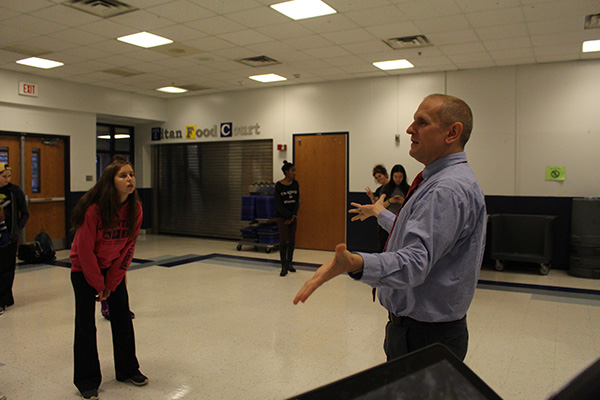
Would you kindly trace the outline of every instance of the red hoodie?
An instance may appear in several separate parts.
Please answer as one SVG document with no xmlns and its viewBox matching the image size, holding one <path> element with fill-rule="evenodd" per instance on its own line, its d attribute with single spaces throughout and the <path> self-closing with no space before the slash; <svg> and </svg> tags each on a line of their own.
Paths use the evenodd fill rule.
<svg viewBox="0 0 600 400">
<path fill-rule="evenodd" d="M 132 261 L 135 245 L 142 222 L 142 205 L 138 202 L 138 214 L 136 219 L 134 240 L 129 238 L 126 219 L 128 205 L 124 205 L 118 212 L 117 216 L 118 222 L 113 229 L 103 229 L 98 204 L 91 204 L 86 211 L 84 222 L 76 231 L 70 254 L 72 266 L 70 271 L 82 272 L 87 282 L 99 292 L 106 288 L 113 292 L 121 282 Z M 109 269 L 105 278 L 102 273 L 103 269 Z"/>
</svg>

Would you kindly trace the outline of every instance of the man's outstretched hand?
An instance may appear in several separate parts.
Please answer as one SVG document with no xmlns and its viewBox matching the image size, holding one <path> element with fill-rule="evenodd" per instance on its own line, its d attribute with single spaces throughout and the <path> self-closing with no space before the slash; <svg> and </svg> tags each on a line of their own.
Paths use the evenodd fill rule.
<svg viewBox="0 0 600 400">
<path fill-rule="evenodd" d="M 324 283 L 333 278 L 341 274 L 359 270 L 363 267 L 363 260 L 361 256 L 348 251 L 345 244 L 338 244 L 335 250 L 335 254 L 334 258 L 319 267 L 313 276 L 308 280 L 304 284 L 294 299 L 293 303 L 305 302 L 310 295 L 319 287 Z"/>
</svg>

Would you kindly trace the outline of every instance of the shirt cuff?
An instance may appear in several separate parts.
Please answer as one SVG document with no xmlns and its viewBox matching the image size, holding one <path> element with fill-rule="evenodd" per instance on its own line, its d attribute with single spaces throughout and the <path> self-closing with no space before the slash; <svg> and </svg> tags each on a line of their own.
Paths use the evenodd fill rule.
<svg viewBox="0 0 600 400">
<path fill-rule="evenodd" d="M 360 280 L 364 283 L 374 287 L 379 286 L 379 282 L 381 277 L 381 269 L 380 254 L 364 253 L 358 253 L 363 259 L 363 270 L 361 271 L 361 275 Z"/>
</svg>

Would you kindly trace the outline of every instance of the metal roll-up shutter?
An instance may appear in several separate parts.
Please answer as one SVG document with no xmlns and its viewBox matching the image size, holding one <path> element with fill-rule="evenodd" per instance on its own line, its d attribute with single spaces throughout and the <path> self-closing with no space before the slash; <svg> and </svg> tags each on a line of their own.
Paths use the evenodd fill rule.
<svg viewBox="0 0 600 400">
<path fill-rule="evenodd" d="M 158 232 L 163 233 L 190 235 L 218 238 L 238 239 L 240 235 L 239 229 L 248 224 L 241 221 L 241 197 L 248 194 L 248 185 L 258 181 L 271 181 L 273 177 L 272 164 L 273 149 L 272 140 L 198 143 L 190 144 L 160 145 L 158 151 Z"/>
</svg>

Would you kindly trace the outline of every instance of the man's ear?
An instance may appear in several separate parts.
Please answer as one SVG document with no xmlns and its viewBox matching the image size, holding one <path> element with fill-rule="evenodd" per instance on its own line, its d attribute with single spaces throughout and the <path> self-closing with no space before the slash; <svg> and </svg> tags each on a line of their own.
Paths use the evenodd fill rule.
<svg viewBox="0 0 600 400">
<path fill-rule="evenodd" d="M 452 144 L 459 140 L 461 136 L 463 129 L 463 124 L 460 122 L 454 122 L 449 128 L 448 132 L 446 136 L 446 143 L 448 144 Z"/>
</svg>

